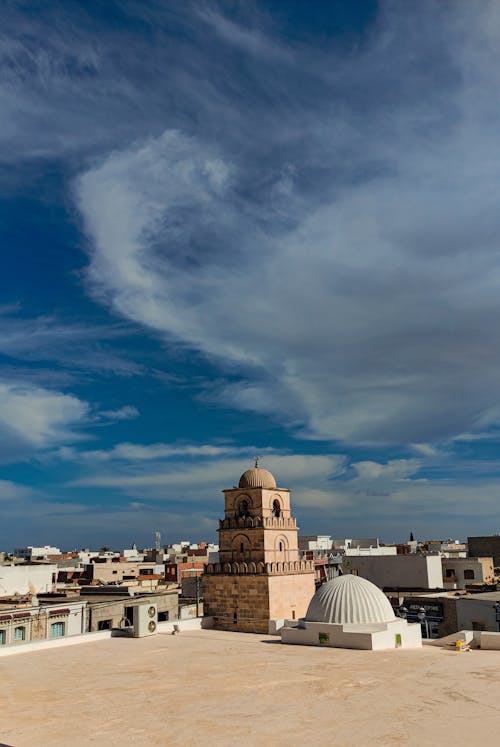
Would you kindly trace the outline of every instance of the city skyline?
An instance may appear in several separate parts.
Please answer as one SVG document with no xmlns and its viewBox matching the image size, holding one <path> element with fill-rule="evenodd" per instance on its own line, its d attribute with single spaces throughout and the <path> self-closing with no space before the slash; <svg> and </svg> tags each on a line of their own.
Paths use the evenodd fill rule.
<svg viewBox="0 0 500 747">
<path fill-rule="evenodd" d="M 13 1 L 5 6 L 0 34 L 1 283 L 0 312 L 0 549 L 32 544 L 64 547 L 150 545 L 156 529 L 167 542 L 183 537 L 212 540 L 223 505 L 221 490 L 232 487 L 257 455 L 281 487 L 290 488 L 301 532 L 395 540 L 490 534 L 499 531 L 500 460 L 500 397 L 498 393 L 500 296 L 497 134 L 500 116 L 498 79 L 500 11 L 497 3 L 328 3 L 286 2 L 121 2 L 64 4 L 48 0 L 35 6 Z"/>
</svg>

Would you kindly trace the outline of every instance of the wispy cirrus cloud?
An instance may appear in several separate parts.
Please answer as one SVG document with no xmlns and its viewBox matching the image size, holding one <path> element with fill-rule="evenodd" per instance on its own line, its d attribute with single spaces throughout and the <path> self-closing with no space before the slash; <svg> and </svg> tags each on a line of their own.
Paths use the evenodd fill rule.
<svg viewBox="0 0 500 747">
<path fill-rule="evenodd" d="M 496 330 L 500 313 L 498 297 L 498 221 L 497 200 L 499 169 L 490 156 L 495 151 L 499 116 L 490 105 L 497 95 L 498 49 L 492 44 L 491 29 L 499 25 L 498 7 L 488 3 L 474 14 L 463 4 L 444 15 L 436 5 L 423 3 L 416 19 L 401 6 L 384 6 L 371 38 L 342 60 L 333 50 L 307 57 L 306 74 L 301 67 L 303 50 L 295 48 L 252 93 L 253 113 L 249 118 L 245 103 L 234 108 L 227 138 L 212 138 L 210 122 L 220 122 L 231 97 L 219 89 L 218 110 L 209 112 L 208 126 L 188 134 L 177 128 L 112 153 L 77 179 L 75 195 L 92 245 L 88 278 L 94 294 L 121 314 L 206 355 L 241 378 L 211 391 L 214 398 L 229 405 L 274 416 L 305 437 L 335 439 L 350 443 L 431 443 L 498 422 L 496 374 L 500 361 Z M 249 128 L 266 135 L 252 142 Z M 217 21 L 216 33 L 234 28 Z M 311 86 L 298 90 L 304 73 Z M 121 226 L 109 217 L 122 214 Z"/>
<path fill-rule="evenodd" d="M 482 518 L 496 509 L 495 461 L 458 465 L 452 452 L 496 437 L 500 416 L 498 395 L 499 247 L 498 189 L 500 168 L 497 162 L 500 12 L 496 3 L 446 5 L 423 1 L 416 7 L 380 2 L 374 21 L 347 44 L 337 38 L 285 37 L 279 14 L 259 12 L 259 4 L 121 3 L 120 12 L 96 17 L 83 3 L 60 13 L 47 4 L 32 14 L 21 4 L 8 4 L 0 32 L 0 160 L 17 166 L 3 171 L 2 184 L 13 185 L 47 162 L 74 176 L 71 194 L 80 215 L 88 258 L 85 289 L 111 312 L 217 365 L 217 381 L 197 380 L 203 402 L 273 417 L 300 438 L 369 445 L 378 456 L 302 455 L 267 453 L 273 467 L 296 492 L 294 498 L 310 522 L 338 520 L 349 526 L 399 528 L 425 510 L 437 528 L 476 509 Z M 78 396 L 64 393 L 63 375 L 77 377 L 82 370 L 131 376 L 145 370 L 118 349 L 117 337 L 47 316 L 32 320 L 7 319 L 0 333 L 0 350 L 13 361 L 3 376 L 21 421 L 3 412 L 2 448 L 16 454 L 58 452 L 66 470 L 75 469 L 74 489 L 126 497 L 133 506 L 122 527 L 137 526 L 137 514 L 146 499 L 182 501 L 194 509 L 201 528 L 218 502 L 200 508 L 200 496 L 234 483 L 243 467 L 243 451 L 210 444 L 134 444 L 127 442 L 92 450 L 70 447 L 82 426 L 135 415 L 134 404 L 88 404 Z M 58 363 L 52 382 L 48 370 L 14 373 L 14 361 Z M 392 451 L 418 459 L 383 458 L 380 446 L 398 444 Z M 20 312 L 8 306 L 3 317 Z"/>
<path fill-rule="evenodd" d="M 125 376 L 135 375 L 143 372 L 144 368 L 119 349 L 120 340 L 134 332 L 126 324 L 96 325 L 73 321 L 65 321 L 53 316 L 28 317 L 20 315 L 21 308 L 17 305 L 10 305 L 0 310 L 0 353 L 14 360 L 43 363 L 56 363 L 60 366 L 77 371 L 112 373 Z M 118 351 L 113 347 L 118 343 Z"/>
<path fill-rule="evenodd" d="M 111 449 L 95 450 L 76 450 L 70 447 L 63 447 L 56 452 L 55 456 L 64 460 L 87 460 L 93 462 L 123 461 L 136 462 L 168 459 L 173 458 L 215 458 L 234 454 L 247 455 L 256 453 L 264 454 L 274 451 L 271 447 L 259 448 L 246 446 L 202 444 L 171 444 L 165 443 L 143 444 L 125 442 L 115 445 Z"/>
</svg>

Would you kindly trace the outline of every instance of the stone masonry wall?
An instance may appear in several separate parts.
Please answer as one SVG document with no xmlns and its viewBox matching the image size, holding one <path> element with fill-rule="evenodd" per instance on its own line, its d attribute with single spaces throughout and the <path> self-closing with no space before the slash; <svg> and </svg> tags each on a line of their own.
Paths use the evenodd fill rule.
<svg viewBox="0 0 500 747">
<path fill-rule="evenodd" d="M 268 577 L 263 575 L 244 575 L 240 576 L 220 574 L 210 575 L 203 576 L 204 615 L 214 616 L 214 628 L 219 629 L 245 632 L 268 633 L 269 610 L 268 589 Z"/>
<path fill-rule="evenodd" d="M 239 575 L 223 574 L 205 575 L 203 579 L 204 609 L 205 615 L 214 616 L 214 628 L 245 632 L 267 633 L 269 619 L 298 619 L 304 616 L 310 601 L 315 592 L 314 572 L 283 575 Z"/>
</svg>

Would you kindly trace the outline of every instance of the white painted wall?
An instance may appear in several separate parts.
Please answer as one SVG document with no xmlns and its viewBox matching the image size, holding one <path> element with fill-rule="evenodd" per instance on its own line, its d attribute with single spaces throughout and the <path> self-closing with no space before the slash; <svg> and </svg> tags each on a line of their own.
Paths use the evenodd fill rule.
<svg viewBox="0 0 500 747">
<path fill-rule="evenodd" d="M 420 624 L 408 624 L 406 620 L 398 620 L 389 623 L 372 625 L 342 625 L 323 623 L 304 622 L 304 627 L 282 628 L 280 632 L 282 643 L 356 649 L 368 650 L 396 649 L 396 634 L 401 635 L 401 648 L 420 648 L 422 644 Z M 321 645 L 318 638 L 320 633 L 328 634 L 329 642 Z"/>
<path fill-rule="evenodd" d="M 345 556 L 393 556 L 397 555 L 397 548 L 394 546 L 380 546 L 376 547 L 372 547 L 368 548 L 362 547 L 354 547 L 346 548 L 345 552 Z"/>
<path fill-rule="evenodd" d="M 29 546 L 21 548 L 14 549 L 14 555 L 21 558 L 30 559 L 34 559 L 47 558 L 48 555 L 57 555 L 61 554 L 61 549 L 53 546 L 46 545 L 42 547 Z"/>
<path fill-rule="evenodd" d="M 484 625 L 486 631 L 495 632 L 499 632 L 499 624 L 496 620 L 495 599 L 487 598 L 482 594 L 478 594 L 471 597 L 465 597 L 457 598 L 457 625 L 459 630 L 465 629 L 470 631 L 479 625 Z"/>
<path fill-rule="evenodd" d="M 426 589 L 443 588 L 441 556 L 405 555 L 386 555 L 382 556 L 351 556 L 344 558 L 343 567 L 344 572 L 357 571 L 359 576 L 363 577 L 380 587 L 421 588 Z"/>
<path fill-rule="evenodd" d="M 20 564 L 18 565 L 4 565 L 0 566 L 0 596 L 10 596 L 16 594 L 25 595 L 29 593 L 34 593 L 51 592 L 53 583 L 53 575 L 57 573 L 57 564 L 36 565 Z"/>
</svg>

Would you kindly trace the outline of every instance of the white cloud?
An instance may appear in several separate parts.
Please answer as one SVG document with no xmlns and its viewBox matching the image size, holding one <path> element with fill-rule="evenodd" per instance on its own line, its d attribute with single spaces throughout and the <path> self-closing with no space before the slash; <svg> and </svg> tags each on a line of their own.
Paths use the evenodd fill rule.
<svg viewBox="0 0 500 747">
<path fill-rule="evenodd" d="M 494 158 L 500 116 L 491 103 L 498 96 L 498 49 L 491 41 L 491 29 L 499 24 L 498 6 L 486 4 L 479 10 L 457 5 L 446 23 L 431 3 L 419 16 L 422 27 L 403 12 L 382 14 L 377 34 L 346 62 L 332 53 L 329 66 L 312 56 L 307 73 L 327 97 L 312 112 L 305 106 L 285 122 L 279 107 L 257 112 L 268 139 L 257 163 L 229 136 L 216 147 L 201 133 L 187 135 L 176 129 L 113 153 L 78 178 L 76 196 L 92 246 L 88 278 L 94 293 L 124 316 L 206 354 L 243 378 L 211 393 L 225 404 L 270 414 L 310 436 L 359 443 L 431 443 L 499 421 L 497 374 L 500 363 L 496 342 L 500 309 L 498 257 L 498 189 L 500 166 Z M 284 198 L 279 196 L 284 167 L 294 170 Z M 244 111 L 234 111 L 244 139 L 250 134 Z M 267 94 L 279 87 L 276 70 L 267 82 Z M 299 76 L 300 51 L 295 50 L 295 76 Z M 220 98 L 218 117 L 226 110 Z"/>
<path fill-rule="evenodd" d="M 7 480 L 0 480 L 0 500 L 11 501 L 16 501 L 22 499 L 31 497 L 35 492 L 30 487 Z"/>
<path fill-rule="evenodd" d="M 389 460 L 386 464 L 370 461 L 355 462 L 352 466 L 360 480 L 365 480 L 372 483 L 381 479 L 398 480 L 402 480 L 416 473 L 421 468 L 421 461 L 413 459 L 400 459 L 396 460 Z"/>
<path fill-rule="evenodd" d="M 214 491 L 215 496 L 220 489 L 234 486 L 243 472 L 251 466 L 248 459 L 220 457 L 193 462 L 179 460 L 168 466 L 156 466 L 152 469 L 135 468 L 131 465 L 126 465 L 120 470 L 114 469 L 112 473 L 105 472 L 82 477 L 71 482 L 71 486 L 80 487 L 100 487 L 115 488 L 127 491 L 148 491 L 148 497 L 164 498 L 166 488 L 186 490 L 194 500 L 203 500 L 207 498 L 205 490 L 209 488 Z M 280 485 L 280 475 L 286 476 L 287 486 L 293 483 L 300 486 L 308 486 L 312 489 L 344 470 L 345 458 L 340 455 L 284 455 L 268 454 L 261 466 L 271 470 Z"/>
<path fill-rule="evenodd" d="M 127 405 L 122 407 L 115 410 L 104 410 L 99 412 L 99 417 L 112 422 L 133 419 L 139 417 L 140 413 L 138 409 L 133 406 Z"/>
<path fill-rule="evenodd" d="M 116 445 L 110 449 L 104 450 L 77 450 L 71 447 L 62 447 L 55 452 L 55 456 L 65 461 L 77 461 L 104 462 L 118 460 L 131 462 L 159 460 L 188 457 L 211 458 L 239 454 L 244 455 L 257 454 L 265 454 L 273 451 L 271 447 L 260 448 L 243 446 L 203 444 L 171 444 L 165 443 L 143 444 L 124 442 Z"/>
<path fill-rule="evenodd" d="M 33 318 L 23 317 L 18 314 L 20 310 L 16 304 L 2 310 L 0 307 L 0 353 L 21 361 L 52 361 L 73 370 L 97 371 L 112 372 L 119 375 L 128 376 L 144 372 L 141 366 L 121 355 L 119 351 L 110 348 L 110 344 L 131 333 L 130 326 L 123 323 L 108 325 L 94 325 L 72 322 L 64 322 L 54 316 L 44 316 Z"/>
<path fill-rule="evenodd" d="M 74 441 L 80 437 L 73 429 L 86 421 L 89 411 L 88 405 L 74 396 L 25 384 L 20 385 L 14 382 L 0 381 L 0 458 L 7 459 L 21 457 L 40 449 L 44 449 L 65 441 Z"/>
</svg>

